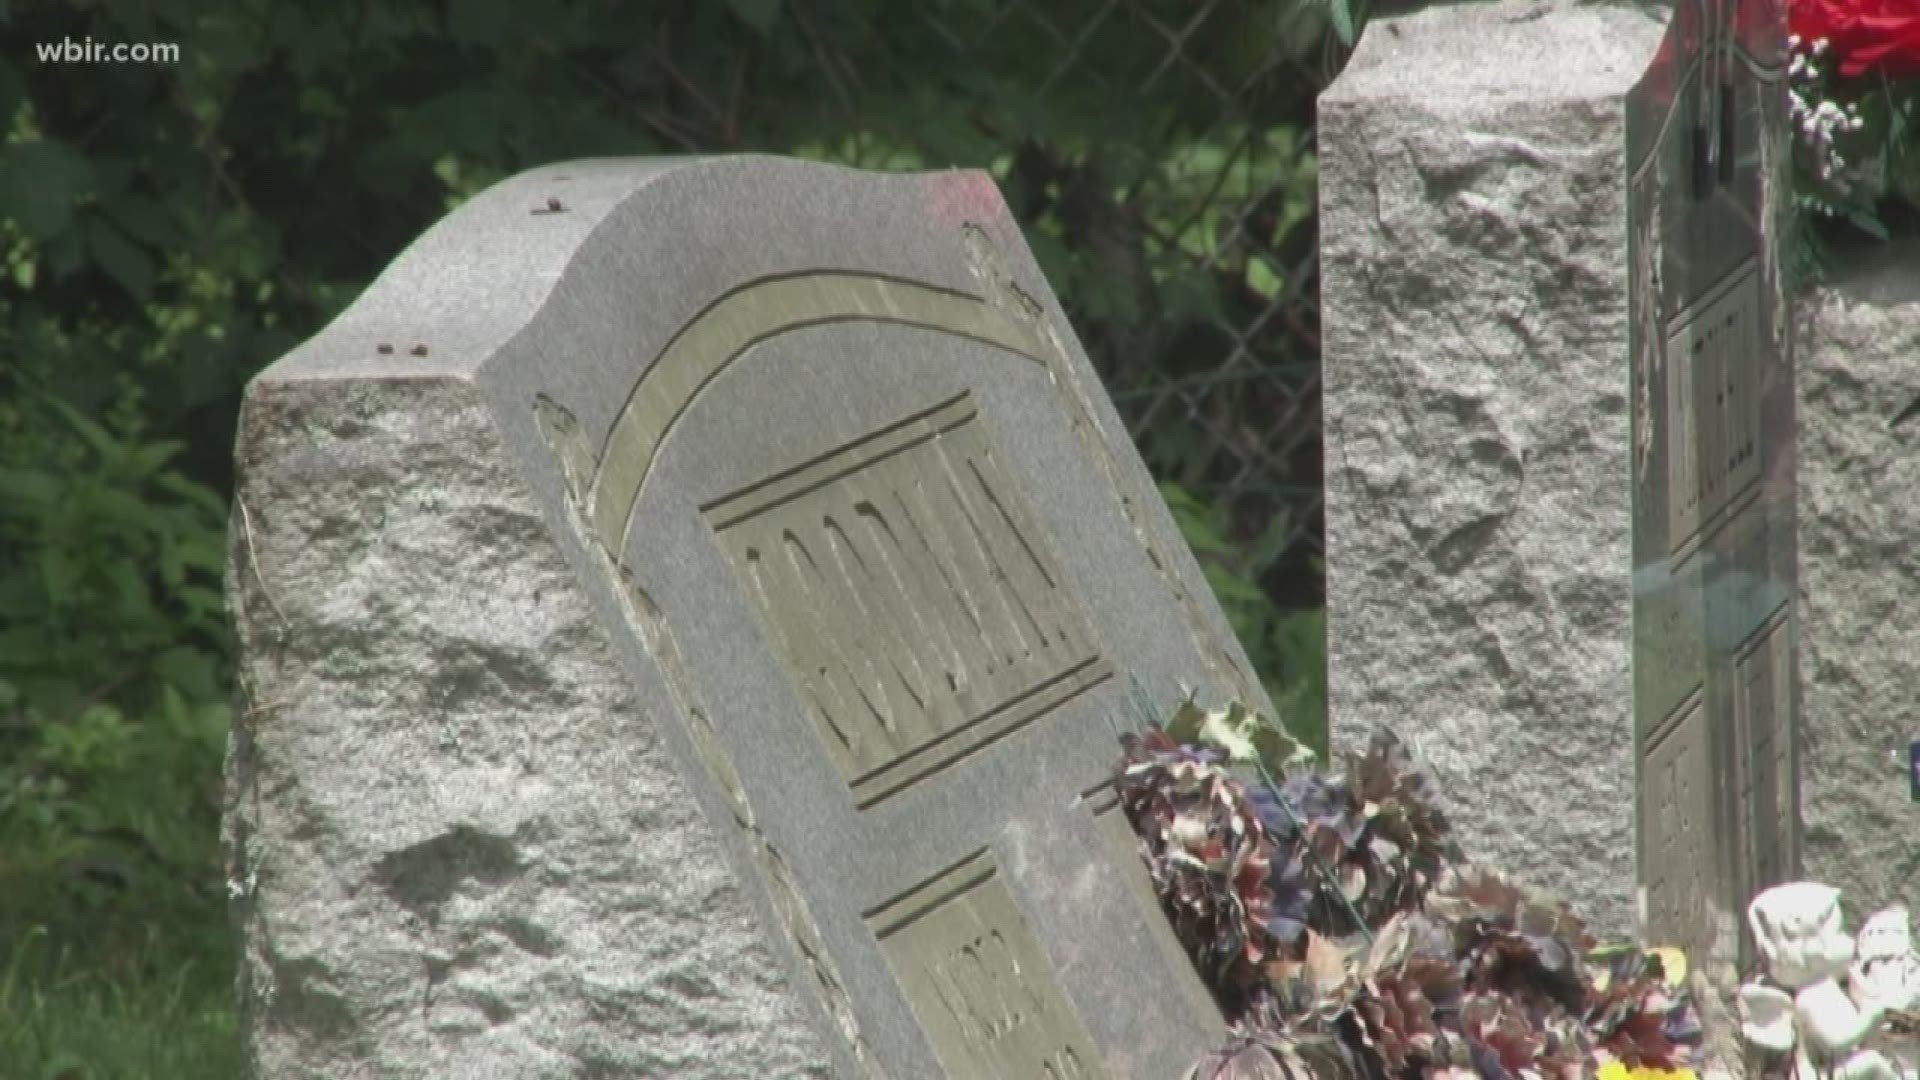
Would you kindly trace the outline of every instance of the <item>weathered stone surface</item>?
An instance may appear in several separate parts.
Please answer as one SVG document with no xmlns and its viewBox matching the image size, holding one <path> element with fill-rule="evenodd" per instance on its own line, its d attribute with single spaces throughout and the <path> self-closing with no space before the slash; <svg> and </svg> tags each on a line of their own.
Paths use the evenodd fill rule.
<svg viewBox="0 0 1920 1080">
<path fill-rule="evenodd" d="M 661 736 L 502 443 L 475 387 L 434 373 L 352 382 L 280 379 L 271 371 L 252 388 L 240 437 L 244 474 L 230 581 L 244 655 L 242 711 L 230 747 L 228 832 L 245 954 L 242 983 L 253 1055 L 261 1078 L 643 1076 L 738 1077 L 745 1061 L 772 1075 L 829 1075 L 830 1054 L 791 993 L 789 972 Z"/>
<path fill-rule="evenodd" d="M 1856 917 L 1897 901 L 1920 909 L 1920 805 L 1909 800 L 1907 745 L 1920 737 L 1920 454 L 1920 416 L 1892 423 L 1920 394 L 1920 244 L 1910 240 L 1867 257 L 1802 298 L 1798 306 L 1799 413 L 1801 437 L 1801 571 L 1803 725 L 1802 806 L 1806 832 L 1804 859 L 1807 876 L 1839 886 Z"/>
<path fill-rule="evenodd" d="M 1265 704 L 1249 668 L 989 179 L 974 172 L 891 178 L 771 158 L 684 162 L 586 162 L 534 171 L 490 189 L 423 236 L 340 320 L 254 381 L 242 420 L 230 590 L 241 640 L 243 704 L 229 760 L 229 834 L 250 1046 L 262 1077 L 1174 1076 L 1222 1027 L 1153 901 L 1125 827 L 1097 795 L 1141 700 L 1170 709 L 1184 688 Z"/>
<path fill-rule="evenodd" d="M 1662 23 L 1632 7 L 1512 2 L 1449 7 L 1371 24 L 1349 67 L 1320 101 L 1330 711 L 1336 743 L 1357 741 L 1376 722 L 1396 726 L 1437 773 L 1472 855 L 1574 899 L 1604 932 L 1632 932 L 1634 745 L 1630 675 L 1632 585 L 1625 98 L 1660 44 Z"/>
</svg>

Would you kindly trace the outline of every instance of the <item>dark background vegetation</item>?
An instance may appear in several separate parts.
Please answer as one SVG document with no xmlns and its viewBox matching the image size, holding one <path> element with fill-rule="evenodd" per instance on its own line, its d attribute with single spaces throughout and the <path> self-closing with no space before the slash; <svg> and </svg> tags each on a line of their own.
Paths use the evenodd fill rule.
<svg viewBox="0 0 1920 1080">
<path fill-rule="evenodd" d="M 1313 741 L 1323 728 L 1313 96 L 1333 72 L 1352 21 L 1309 0 L 709 0 L 524 4 L 501 0 L 101 1 L 0 6 L 0 368 L 0 1079 L 240 1076 L 218 827 L 220 768 L 229 718 L 231 646 L 221 599 L 235 413 L 246 379 L 325 323 L 426 226 L 487 184 L 533 165 L 586 156 L 768 151 L 884 169 L 986 167 L 996 176 L 1276 700 Z M 33 45 L 90 39 L 107 44 L 178 43 L 178 64 L 40 63 Z"/>
</svg>

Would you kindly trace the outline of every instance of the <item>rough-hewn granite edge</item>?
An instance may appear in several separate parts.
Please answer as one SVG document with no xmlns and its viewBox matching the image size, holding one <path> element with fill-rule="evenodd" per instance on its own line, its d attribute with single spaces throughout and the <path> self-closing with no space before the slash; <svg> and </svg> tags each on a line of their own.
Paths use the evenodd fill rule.
<svg viewBox="0 0 1920 1080">
<path fill-rule="evenodd" d="M 241 641 L 241 699 L 229 756 L 227 840 L 243 948 L 241 995 L 253 1065 L 262 1080 L 603 1076 L 828 1076 L 830 1058 L 791 990 L 782 946 L 768 939 L 715 833 L 686 790 L 654 717 L 646 713 L 471 383 L 448 376 L 254 383 L 247 398 L 239 438 L 240 484 L 228 583 Z"/>
</svg>

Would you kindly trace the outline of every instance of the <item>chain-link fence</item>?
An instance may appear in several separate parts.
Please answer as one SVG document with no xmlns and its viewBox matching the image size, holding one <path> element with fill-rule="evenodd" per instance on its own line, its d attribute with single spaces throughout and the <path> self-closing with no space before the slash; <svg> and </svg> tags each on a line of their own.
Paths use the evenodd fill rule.
<svg viewBox="0 0 1920 1080">
<path fill-rule="evenodd" d="M 1150 114 L 1154 98 L 1200 104 L 1198 122 L 1132 189 L 1097 193 L 1110 201 L 1094 212 L 1131 225 L 1137 232 L 1119 258 L 1145 260 L 1149 285 L 1124 338 L 1069 291 L 1067 295 L 1088 326 L 1094 358 L 1156 475 L 1216 512 L 1243 570 L 1289 603 L 1317 603 L 1319 575 L 1310 569 L 1322 546 L 1317 280 L 1310 115 L 1299 115 L 1313 83 L 1277 32 L 1269 35 L 1264 50 L 1223 82 L 1204 52 L 1234 15 L 1226 0 L 1158 7 L 1136 0 L 1104 0 L 1069 23 L 1046 7 L 1011 0 L 977 25 L 961 29 L 932 19 L 955 49 L 986 56 L 1004 39 L 1040 44 L 1056 58 L 1041 87 L 1071 97 L 1075 84 Z M 1180 287 L 1199 290 L 1198 298 L 1164 295 Z"/>
<path fill-rule="evenodd" d="M 964 29 L 930 17 L 955 50 L 988 58 L 1006 40 L 1039 45 L 1055 58 L 1041 88 L 1073 101 L 1078 88 L 1150 116 L 1154 100 L 1182 102 L 1192 116 L 1184 137 L 1163 145 L 1160 168 L 1141 169 L 1140 183 L 1093 195 L 1107 202 L 1092 212 L 1136 230 L 1118 252 L 1110 236 L 1096 256 L 1143 260 L 1148 269 L 1140 305 L 1121 326 L 1069 289 L 1066 298 L 1113 396 L 1157 476 L 1210 513 L 1229 549 L 1215 552 L 1286 605 L 1318 604 L 1322 545 L 1317 255 L 1310 101 L 1317 84 L 1276 21 L 1262 33 L 1236 18 L 1245 8 L 1222 0 L 1174 5 L 1108 0 L 1075 12 L 1013 0 Z M 1215 69 L 1221 35 L 1249 33 L 1256 53 Z"/>
<path fill-rule="evenodd" d="M 1317 247 L 1312 98 L 1324 83 L 1323 30 L 1299 5 L 1225 0 L 1087 0 L 1038 4 L 1022 0 L 957 0 L 924 10 L 929 40 L 910 52 L 951 51 L 939 69 L 976 71 L 982 94 L 969 121 L 984 140 L 962 161 L 950 142 L 916 146 L 908 165 L 987 164 L 996 174 L 1133 435 L 1220 589 L 1256 587 L 1274 609 L 1317 607 L 1323 601 Z M 898 162 L 892 151 L 849 143 L 831 155 L 869 166 Z M 823 54 L 826 71 L 855 64 Z M 1025 88 L 1026 101 L 1007 101 L 1008 87 Z"/>
<path fill-rule="evenodd" d="M 1022 0 L 950 0 L 923 13 L 932 40 L 914 50 L 951 50 L 941 68 L 977 71 L 983 95 L 969 118 L 991 149 L 922 147 L 918 165 L 977 164 L 986 156 L 1112 396 L 1257 665 L 1311 736 L 1321 721 L 1319 692 L 1298 688 L 1324 679 L 1317 621 L 1304 626 L 1288 612 L 1320 608 L 1324 599 L 1317 236 L 1313 100 L 1333 70 L 1330 39 L 1311 6 L 1241 0 L 1084 0 L 1038 4 Z M 1025 102 L 1005 101 L 1008 86 L 1029 88 Z"/>
</svg>

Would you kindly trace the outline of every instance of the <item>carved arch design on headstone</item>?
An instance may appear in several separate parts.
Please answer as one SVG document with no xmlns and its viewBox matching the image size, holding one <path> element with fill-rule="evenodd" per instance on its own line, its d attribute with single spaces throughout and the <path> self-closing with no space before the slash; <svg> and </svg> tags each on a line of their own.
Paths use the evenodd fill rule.
<svg viewBox="0 0 1920 1080">
<path fill-rule="evenodd" d="M 1111 677 L 1080 605 L 1068 592 L 1050 547 L 1013 479 L 999 464 L 971 396 L 963 394 L 701 506 L 827 749 L 863 810 L 1022 728 Z M 972 339 L 1044 367 L 1049 346 L 1032 322 L 965 293 L 874 275 L 821 272 L 761 279 L 728 292 L 683 326 L 631 390 L 597 456 L 558 450 L 571 489 L 582 490 L 584 522 L 620 577 L 628 572 L 622 554 L 640 497 L 662 445 L 709 385 L 756 345 L 789 331 L 857 320 L 905 325 Z M 557 407 L 536 405 L 544 430 Z"/>
<path fill-rule="evenodd" d="M 817 270 L 748 281 L 716 299 L 682 327 L 632 388 L 592 463 L 591 477 L 580 498 L 589 533 L 620 563 L 640 497 L 665 438 L 711 382 L 755 345 L 792 330 L 840 323 L 871 322 L 916 327 L 975 341 L 1055 372 L 1067 353 L 1035 300 L 1016 284 L 986 231 L 970 224 L 961 230 L 970 268 L 988 297 L 877 274 Z M 1077 380 L 1056 378 L 1075 435 L 1111 484 L 1122 513 L 1161 582 L 1173 598 L 1205 663 L 1240 700 L 1258 700 L 1258 683 L 1218 641 L 1202 612 L 1202 601 L 1182 584 L 1170 557 L 1143 524 L 1089 402 Z"/>
<path fill-rule="evenodd" d="M 639 498 L 666 437 L 711 382 L 755 345 L 791 330 L 848 322 L 881 322 L 922 328 L 978 341 L 1044 366 L 1047 343 L 1033 327 L 968 294 L 868 273 L 812 272 L 757 280 L 738 287 L 717 300 L 682 327 L 633 388 L 604 441 L 590 489 L 589 504 L 593 528 L 615 553 L 624 550 Z"/>
</svg>

